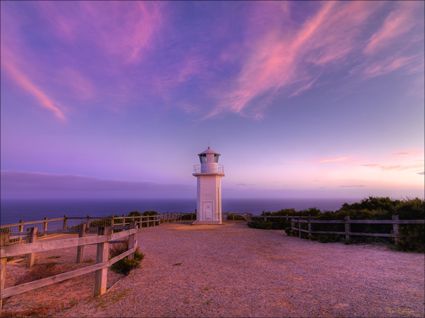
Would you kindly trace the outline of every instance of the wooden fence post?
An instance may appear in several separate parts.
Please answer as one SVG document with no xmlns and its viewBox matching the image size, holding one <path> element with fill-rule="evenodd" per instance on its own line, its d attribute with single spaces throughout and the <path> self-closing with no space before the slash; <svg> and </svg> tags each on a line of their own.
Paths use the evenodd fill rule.
<svg viewBox="0 0 425 318">
<path fill-rule="evenodd" d="M 7 258 L 6 257 L 0 259 L 0 290 L 3 291 L 5 287 L 6 273 Z M 2 308 L 2 300 L 0 296 L 0 311 Z"/>
<path fill-rule="evenodd" d="M 43 236 L 47 235 L 48 226 L 47 217 L 44 217 L 43 226 Z"/>
<path fill-rule="evenodd" d="M 351 229 L 349 228 L 351 228 L 350 223 L 350 216 L 345 216 L 344 220 L 345 230 L 345 242 L 348 243 L 350 242 L 350 233 Z"/>
<path fill-rule="evenodd" d="M 399 243 L 399 223 L 398 225 L 399 216 L 397 215 L 393 215 L 392 218 L 397 223 L 393 223 L 393 229 L 394 241 L 395 245 L 398 245 Z"/>
<path fill-rule="evenodd" d="M 23 239 L 24 227 L 23 223 L 22 225 L 23 221 L 24 220 L 19 220 L 20 225 L 18 226 L 19 236 L 19 243 L 21 243 Z"/>
<path fill-rule="evenodd" d="M 298 237 L 301 238 L 301 225 L 300 218 L 298 218 Z"/>
<path fill-rule="evenodd" d="M 108 267 L 103 267 L 95 272 L 95 288 L 94 292 L 95 296 L 101 295 L 106 292 L 107 284 L 107 279 Z M 109 257 L 109 243 L 108 241 L 99 243 L 97 245 L 97 252 L 96 259 L 97 263 L 103 263 L 108 261 Z M 98 235 L 110 235 L 111 231 L 111 227 L 98 227 Z"/>
<path fill-rule="evenodd" d="M 77 247 L 77 257 L 76 262 L 78 263 L 82 263 L 84 258 L 84 250 L 85 246 L 83 245 Z M 86 230 L 87 224 L 83 223 L 84 224 L 80 224 L 79 233 L 79 237 L 83 237 L 86 236 Z"/>
<path fill-rule="evenodd" d="M 128 249 L 132 249 L 133 247 L 137 247 L 137 241 L 136 234 L 130 234 L 128 240 Z M 130 254 L 128 258 L 131 259 L 135 258 L 134 257 L 134 253 L 132 254 Z M 130 227 L 130 229 L 132 229 L 136 228 L 134 223 Z"/>
<path fill-rule="evenodd" d="M 67 219 L 66 215 L 64 215 L 63 224 L 63 231 L 66 231 L 67 227 Z"/>
<path fill-rule="evenodd" d="M 37 227 L 33 227 L 29 229 L 28 238 L 27 236 L 28 242 L 29 243 L 34 243 L 37 239 L 37 235 L 38 229 Z M 28 254 L 27 255 L 27 266 L 30 268 L 34 265 L 35 261 L 35 257 L 36 257 L 35 253 L 30 253 Z"/>
<path fill-rule="evenodd" d="M 311 241 L 312 237 L 311 229 L 312 225 L 311 222 L 310 217 L 306 220 L 308 220 L 308 239 L 310 239 Z"/>
<path fill-rule="evenodd" d="M 10 235 L 10 228 L 6 228 L 5 231 L 6 232 L 0 232 L 0 246 L 4 246 L 8 244 L 6 243 L 9 243 Z"/>
</svg>

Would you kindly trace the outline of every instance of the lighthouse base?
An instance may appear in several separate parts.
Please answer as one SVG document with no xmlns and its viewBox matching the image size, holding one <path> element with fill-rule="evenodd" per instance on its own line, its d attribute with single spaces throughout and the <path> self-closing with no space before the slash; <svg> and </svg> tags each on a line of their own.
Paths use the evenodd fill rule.
<svg viewBox="0 0 425 318">
<path fill-rule="evenodd" d="M 194 225 L 221 225 L 223 224 L 222 221 L 198 221 L 198 220 L 191 223 Z"/>
</svg>

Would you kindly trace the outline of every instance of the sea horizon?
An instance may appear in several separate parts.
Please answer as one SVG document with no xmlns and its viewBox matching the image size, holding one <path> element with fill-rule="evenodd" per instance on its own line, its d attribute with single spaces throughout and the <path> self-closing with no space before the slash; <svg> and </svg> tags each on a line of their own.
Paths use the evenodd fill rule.
<svg viewBox="0 0 425 318">
<path fill-rule="evenodd" d="M 173 212 L 195 212 L 196 208 L 196 198 L 174 198 L 170 199 L 1 199 L 1 215 L 0 224 L 6 224 L 13 223 L 22 220 L 27 221 L 38 220 L 44 217 L 59 217 L 64 215 L 71 216 L 102 216 L 127 214 L 132 211 L 156 211 L 160 213 Z M 257 215 L 264 211 L 274 211 L 292 208 L 298 210 L 313 208 L 317 208 L 323 211 L 333 211 L 338 209 L 345 203 L 351 203 L 362 199 L 346 198 L 347 199 L 338 198 L 258 198 L 254 199 L 248 198 L 224 198 L 222 206 L 223 212 L 251 213 Z"/>
</svg>

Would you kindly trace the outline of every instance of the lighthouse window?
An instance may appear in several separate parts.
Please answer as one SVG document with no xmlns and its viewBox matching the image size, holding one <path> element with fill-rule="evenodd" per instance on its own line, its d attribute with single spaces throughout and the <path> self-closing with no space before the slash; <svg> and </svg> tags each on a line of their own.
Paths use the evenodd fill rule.
<svg viewBox="0 0 425 318">
<path fill-rule="evenodd" d="M 218 154 L 214 154 L 214 162 L 218 163 L 219 155 Z"/>
<path fill-rule="evenodd" d="M 200 156 L 199 154 L 200 160 L 201 163 L 206 163 L 207 161 L 207 159 L 206 154 L 201 154 Z"/>
</svg>

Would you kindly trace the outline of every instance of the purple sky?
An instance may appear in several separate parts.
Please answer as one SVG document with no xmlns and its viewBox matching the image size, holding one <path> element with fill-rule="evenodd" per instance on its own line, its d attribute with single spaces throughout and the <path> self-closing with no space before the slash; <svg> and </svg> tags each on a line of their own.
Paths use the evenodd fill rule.
<svg viewBox="0 0 425 318">
<path fill-rule="evenodd" d="M 210 145 L 222 153 L 221 161 L 225 166 L 226 176 L 223 181 L 223 197 L 280 197 L 357 198 L 369 195 L 389 195 L 395 197 L 424 196 L 424 2 L 418 2 L 193 2 L 21 2 L 1 2 L 1 164 L 2 198 L 35 197 L 195 197 L 195 179 L 192 175 L 192 165 L 197 163 L 196 154 Z"/>
</svg>

